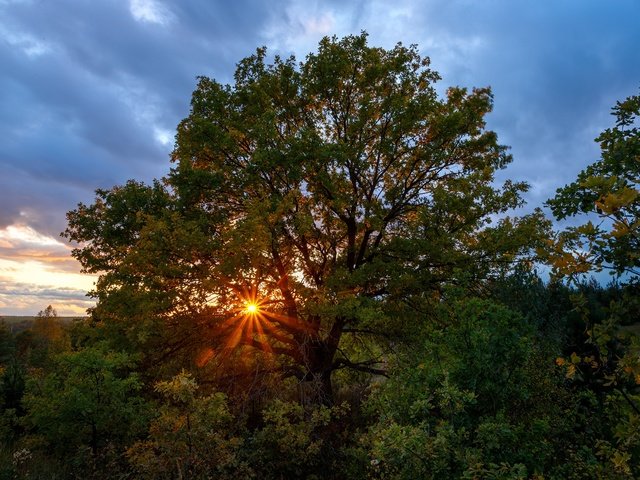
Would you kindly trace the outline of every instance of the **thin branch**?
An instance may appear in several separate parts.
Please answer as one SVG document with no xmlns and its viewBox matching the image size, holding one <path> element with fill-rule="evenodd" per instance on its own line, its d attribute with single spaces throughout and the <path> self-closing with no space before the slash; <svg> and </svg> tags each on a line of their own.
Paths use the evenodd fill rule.
<svg viewBox="0 0 640 480">
<path fill-rule="evenodd" d="M 640 410 L 633 400 L 628 396 L 624 389 L 617 387 L 616 389 L 620 392 L 629 405 L 630 405 L 637 415 L 640 415 Z"/>
<path fill-rule="evenodd" d="M 370 365 L 374 365 L 382 363 L 382 362 L 375 360 L 371 360 L 363 362 L 358 362 L 354 363 L 345 358 L 340 358 L 335 361 L 332 366 L 332 370 L 336 370 L 344 368 L 349 368 L 360 371 L 368 373 L 375 375 L 380 375 L 389 378 L 387 371 L 383 369 L 371 367 Z"/>
</svg>

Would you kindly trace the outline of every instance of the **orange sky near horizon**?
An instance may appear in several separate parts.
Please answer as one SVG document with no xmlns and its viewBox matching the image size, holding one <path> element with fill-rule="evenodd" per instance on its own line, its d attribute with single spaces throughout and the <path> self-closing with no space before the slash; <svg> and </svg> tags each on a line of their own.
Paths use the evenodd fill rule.
<svg viewBox="0 0 640 480">
<path fill-rule="evenodd" d="M 86 315 L 86 309 L 95 304 L 86 294 L 92 288 L 97 277 L 93 275 L 81 274 L 79 263 L 71 257 L 72 246 L 60 240 L 39 232 L 28 226 L 17 224 L 0 229 L 0 316 L 20 315 L 25 316 L 35 315 L 51 304 L 60 316 L 71 316 Z"/>
</svg>

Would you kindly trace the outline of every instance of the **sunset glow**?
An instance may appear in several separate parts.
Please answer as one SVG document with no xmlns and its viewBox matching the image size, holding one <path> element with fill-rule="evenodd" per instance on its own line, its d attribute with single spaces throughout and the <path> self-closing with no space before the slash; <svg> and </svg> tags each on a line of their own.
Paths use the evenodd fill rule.
<svg viewBox="0 0 640 480">
<path fill-rule="evenodd" d="M 0 315 L 34 315 L 48 305 L 52 305 L 60 315 L 82 315 L 95 303 L 86 297 L 86 293 L 93 288 L 96 276 L 80 274 L 80 265 L 71 256 L 71 247 L 57 239 L 25 225 L 16 224 L 0 229 Z"/>
</svg>

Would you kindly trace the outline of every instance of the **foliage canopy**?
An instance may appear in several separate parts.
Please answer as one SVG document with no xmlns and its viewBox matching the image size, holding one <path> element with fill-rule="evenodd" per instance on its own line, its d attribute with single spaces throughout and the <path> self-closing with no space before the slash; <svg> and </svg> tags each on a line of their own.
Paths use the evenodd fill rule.
<svg viewBox="0 0 640 480">
<path fill-rule="evenodd" d="M 507 181 L 499 188 L 494 185 L 494 173 L 512 160 L 493 132 L 485 129 L 485 116 L 492 108 L 490 89 L 449 88 L 445 99 L 439 99 L 433 85 L 439 78 L 415 47 L 397 46 L 389 50 L 369 46 L 365 35 L 322 39 L 318 50 L 298 65 L 293 57 L 267 63 L 265 48 L 238 63 L 233 86 L 201 76 L 193 95 L 190 115 L 179 124 L 171 172 L 164 182 L 147 187 L 133 182 L 99 193 L 95 203 L 69 212 L 68 239 L 84 243 L 74 253 L 88 272 L 100 273 L 95 318 L 129 322 L 125 329 L 144 340 L 170 328 L 173 341 L 166 350 L 189 348 L 199 358 L 221 358 L 247 346 L 279 358 L 284 372 L 317 383 L 320 397 L 331 399 L 331 373 L 345 367 L 384 375 L 379 350 L 354 352 L 342 348 L 345 336 L 410 332 L 411 325 L 424 321 L 429 302 L 437 302 L 447 284 L 463 284 L 470 288 L 529 251 L 546 225 L 539 212 L 521 219 L 504 218 L 505 211 L 518 206 L 526 184 Z M 245 312 L 247 301 L 258 302 L 259 312 Z M 489 224 L 496 215 L 504 217 L 493 226 Z"/>
</svg>

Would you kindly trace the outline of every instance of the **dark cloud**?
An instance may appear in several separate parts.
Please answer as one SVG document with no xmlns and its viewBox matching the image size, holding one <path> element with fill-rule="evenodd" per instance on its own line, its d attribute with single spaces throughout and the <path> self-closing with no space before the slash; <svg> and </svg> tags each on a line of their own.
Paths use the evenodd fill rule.
<svg viewBox="0 0 640 480">
<path fill-rule="evenodd" d="M 265 9 L 263 2 L 222 8 L 206 2 L 187 2 L 166 6 L 168 17 L 166 24 L 135 20 L 127 2 L 85 2 L 62 0 L 58 2 L 13 2 L 0 4 L 0 63 L 4 66 L 0 75 L 0 127 L 5 141 L 0 153 L 0 168 L 11 173 L 0 176 L 1 227 L 18 220 L 22 211 L 47 208 L 58 218 L 54 231 L 60 231 L 64 225 L 64 213 L 80 201 L 90 201 L 94 188 L 108 187 L 132 177 L 146 180 L 163 175 L 168 169 L 168 157 L 176 124 L 188 112 L 189 98 L 198 74 L 207 74 L 230 78 L 234 63 L 257 46 L 254 33 Z M 75 201 L 70 202 L 70 195 L 59 195 L 51 202 L 51 192 L 74 188 Z M 16 189 L 29 191 L 27 198 Z"/>
<path fill-rule="evenodd" d="M 447 35 L 479 42 L 475 51 L 450 58 L 446 52 L 437 51 L 432 55 L 436 68 L 443 59 L 444 81 L 466 85 L 491 85 L 495 96 L 495 110 L 488 124 L 498 131 L 502 140 L 513 147 L 514 161 L 505 176 L 528 179 L 533 186 L 529 201 L 537 207 L 560 186 L 574 178 L 578 171 L 598 158 L 598 147 L 593 142 L 594 137 L 612 122 L 608 114 L 615 101 L 637 92 L 640 85 L 640 30 L 638 23 L 640 4 L 632 0 L 615 2 L 565 0 L 553 3 L 520 1 L 506 2 L 430 2 L 431 7 L 417 22 L 428 22 L 432 36 Z"/>
</svg>

